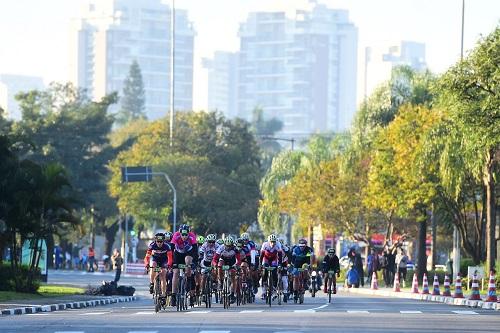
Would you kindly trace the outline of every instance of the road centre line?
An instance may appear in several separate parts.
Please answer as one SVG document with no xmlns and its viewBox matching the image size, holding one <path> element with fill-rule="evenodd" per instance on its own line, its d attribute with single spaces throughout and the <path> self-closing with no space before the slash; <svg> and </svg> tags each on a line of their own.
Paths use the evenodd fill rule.
<svg viewBox="0 0 500 333">
<path fill-rule="evenodd" d="M 205 330 L 203 331 L 199 331 L 199 333 L 230 333 L 230 331 L 217 331 L 213 330 L 215 331 L 209 330 L 210 331 Z"/>
<path fill-rule="evenodd" d="M 369 311 L 361 310 L 347 310 L 347 313 L 356 314 L 367 314 L 371 313 Z"/>
<path fill-rule="evenodd" d="M 400 311 L 401 314 L 422 314 L 422 311 Z"/>
<path fill-rule="evenodd" d="M 330 304 L 325 304 L 323 305 L 315 308 L 309 309 L 312 310 L 318 310 L 326 307 Z"/>
<path fill-rule="evenodd" d="M 91 312 L 78 314 L 81 315 L 99 315 L 108 314 L 112 312 L 110 311 L 106 312 Z"/>
<path fill-rule="evenodd" d="M 474 311 L 462 310 L 458 310 L 456 311 L 452 311 L 452 312 L 457 314 L 472 315 L 477 315 L 478 313 Z"/>
<path fill-rule="evenodd" d="M 260 313 L 264 311 L 265 310 L 243 310 L 238 313 Z"/>
</svg>

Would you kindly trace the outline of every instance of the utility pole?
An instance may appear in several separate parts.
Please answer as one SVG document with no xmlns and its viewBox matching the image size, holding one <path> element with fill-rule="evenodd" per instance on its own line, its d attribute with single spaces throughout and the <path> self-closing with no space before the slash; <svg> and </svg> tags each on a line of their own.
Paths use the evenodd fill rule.
<svg viewBox="0 0 500 333">
<path fill-rule="evenodd" d="M 461 243 L 460 238 L 460 234 L 458 228 L 454 225 L 453 240 L 453 279 L 455 280 L 457 275 L 460 269 L 461 252 L 460 245 Z M 464 45 L 464 27 L 465 5 L 465 0 L 462 0 L 462 13 L 461 36 L 461 51 L 460 60 L 463 61 Z"/>
<path fill-rule="evenodd" d="M 175 80 L 174 76 L 175 58 L 175 0 L 172 0 L 171 15 L 171 37 L 170 35 L 171 40 L 170 61 L 170 147 L 174 146 L 173 145 L 173 139 L 174 117 L 174 111 L 175 103 L 174 105 L 175 89 Z"/>
</svg>

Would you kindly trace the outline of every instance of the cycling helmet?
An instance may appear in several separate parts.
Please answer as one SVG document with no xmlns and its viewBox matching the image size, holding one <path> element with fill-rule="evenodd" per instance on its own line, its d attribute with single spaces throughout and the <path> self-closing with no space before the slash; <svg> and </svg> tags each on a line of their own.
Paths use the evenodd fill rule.
<svg viewBox="0 0 500 333">
<path fill-rule="evenodd" d="M 240 236 L 243 241 L 247 241 L 251 238 L 250 237 L 248 233 L 242 233 L 241 236 Z"/>
<path fill-rule="evenodd" d="M 327 253 L 333 255 L 335 255 L 335 249 L 333 248 L 329 248 Z"/>
<path fill-rule="evenodd" d="M 185 224 L 182 224 L 179 229 L 179 232 L 187 231 L 188 233 L 190 232 L 190 228 L 189 225 Z"/>
<path fill-rule="evenodd" d="M 172 232 L 168 231 L 163 235 L 165 235 L 165 239 L 167 240 L 171 240 L 173 235 Z"/>
<path fill-rule="evenodd" d="M 218 239 L 217 242 L 217 244 L 222 245 L 224 244 L 224 240 L 220 239 Z"/>
<path fill-rule="evenodd" d="M 211 242 L 215 242 L 216 240 L 216 235 L 214 234 L 209 234 L 208 236 L 207 234 L 206 241 Z"/>
<path fill-rule="evenodd" d="M 243 247 L 244 245 L 244 240 L 241 238 L 236 239 L 236 243 L 235 241 L 237 247 Z"/>
<path fill-rule="evenodd" d="M 234 245 L 234 241 L 232 237 L 226 237 L 224 240 L 224 245 L 228 246 L 232 246 Z"/>
<path fill-rule="evenodd" d="M 163 241 L 165 240 L 165 236 L 164 233 L 156 233 L 155 236 L 155 241 Z"/>
<path fill-rule="evenodd" d="M 205 241 L 205 240 L 204 236 L 199 235 L 198 237 L 197 235 L 197 243 L 200 245 L 204 243 Z"/>
<path fill-rule="evenodd" d="M 303 238 L 299 240 L 299 245 L 300 247 L 304 247 L 307 246 L 307 240 Z"/>
<path fill-rule="evenodd" d="M 274 234 L 272 234 L 268 236 L 268 241 L 271 242 L 276 242 L 277 240 L 277 236 Z"/>
</svg>

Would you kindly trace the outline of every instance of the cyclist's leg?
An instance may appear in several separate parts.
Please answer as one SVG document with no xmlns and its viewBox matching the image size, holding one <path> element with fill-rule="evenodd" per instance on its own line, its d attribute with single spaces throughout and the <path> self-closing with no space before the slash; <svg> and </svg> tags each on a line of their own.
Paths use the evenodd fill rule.
<svg viewBox="0 0 500 333">
<path fill-rule="evenodd" d="M 184 255 L 181 253 L 176 252 L 178 251 L 174 251 L 173 258 L 173 263 L 175 268 L 173 269 L 172 286 L 172 292 L 174 295 L 178 292 L 179 276 L 179 270 L 176 265 L 183 264 L 184 264 Z"/>
<path fill-rule="evenodd" d="M 286 268 L 281 272 L 281 278 L 283 286 L 283 292 L 286 294 L 288 294 L 288 274 Z"/>
<path fill-rule="evenodd" d="M 224 265 L 224 261 L 221 257 L 221 259 L 219 259 L 217 267 L 217 276 L 218 286 L 218 290 L 222 290 L 223 282 L 223 273 L 222 266 Z"/>
<path fill-rule="evenodd" d="M 325 273 L 324 277 L 323 281 L 324 279 L 324 285 L 323 290 L 326 294 L 328 292 L 328 288 L 329 274 L 327 273 Z"/>
</svg>

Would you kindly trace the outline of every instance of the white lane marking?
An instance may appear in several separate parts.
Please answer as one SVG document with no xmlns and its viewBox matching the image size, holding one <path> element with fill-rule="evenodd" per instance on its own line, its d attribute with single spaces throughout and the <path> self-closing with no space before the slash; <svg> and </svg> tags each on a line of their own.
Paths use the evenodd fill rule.
<svg viewBox="0 0 500 333">
<path fill-rule="evenodd" d="M 348 310 L 347 313 L 356 314 L 369 314 L 369 311 L 361 310 Z"/>
<path fill-rule="evenodd" d="M 210 311 L 188 311 L 190 312 L 185 312 L 185 314 L 206 314 L 212 312 Z"/>
<path fill-rule="evenodd" d="M 28 314 L 26 315 L 33 316 L 47 316 L 50 314 L 46 313 L 34 313 L 32 314 Z"/>
<path fill-rule="evenodd" d="M 318 310 L 326 307 L 330 304 L 324 304 L 324 305 L 314 308 L 310 309 L 313 310 Z"/>
<path fill-rule="evenodd" d="M 230 331 L 209 331 L 205 330 L 203 331 L 199 331 L 199 333 L 230 333 Z"/>
<path fill-rule="evenodd" d="M 458 311 L 451 311 L 454 313 L 458 314 L 473 315 L 477 315 L 478 313 L 474 311 L 460 310 L 456 310 Z"/>
<path fill-rule="evenodd" d="M 158 333 L 158 331 L 130 331 L 127 333 Z"/>
<path fill-rule="evenodd" d="M 83 331 L 56 331 L 53 333 L 86 333 Z"/>
<path fill-rule="evenodd" d="M 82 313 L 78 315 L 101 315 L 111 313 L 110 311 L 106 312 L 96 312 Z"/>
<path fill-rule="evenodd" d="M 411 311 L 400 311 L 401 314 L 422 314 L 422 311 L 413 311 L 409 310 Z"/>
<path fill-rule="evenodd" d="M 144 312 L 138 312 L 134 314 L 136 315 L 151 315 L 156 313 L 153 311 L 142 311 Z"/>
<path fill-rule="evenodd" d="M 315 313 L 315 310 L 311 309 L 308 309 L 304 310 L 294 310 L 295 313 Z"/>
<path fill-rule="evenodd" d="M 238 313 L 260 313 L 264 311 L 262 310 L 243 310 Z"/>
</svg>

